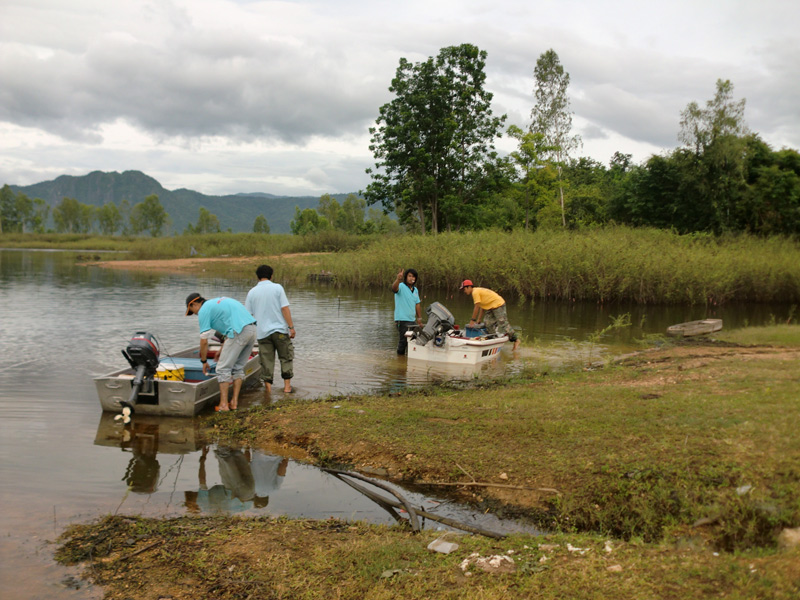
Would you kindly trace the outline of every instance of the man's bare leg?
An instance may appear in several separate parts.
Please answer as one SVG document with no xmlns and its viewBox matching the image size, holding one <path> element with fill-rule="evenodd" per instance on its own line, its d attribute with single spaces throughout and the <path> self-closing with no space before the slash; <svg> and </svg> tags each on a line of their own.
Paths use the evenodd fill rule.
<svg viewBox="0 0 800 600">
<path fill-rule="evenodd" d="M 293 389 L 291 385 L 291 379 L 285 379 L 284 382 L 284 393 L 292 393 Z"/>
<path fill-rule="evenodd" d="M 220 382 L 220 400 L 218 408 L 219 411 L 229 411 L 228 398 L 228 391 L 230 386 L 230 382 Z"/>
<path fill-rule="evenodd" d="M 233 383 L 233 387 L 232 398 L 230 404 L 230 408 L 235 411 L 238 407 L 238 399 L 240 391 L 242 387 L 243 379 L 234 379 Z"/>
</svg>

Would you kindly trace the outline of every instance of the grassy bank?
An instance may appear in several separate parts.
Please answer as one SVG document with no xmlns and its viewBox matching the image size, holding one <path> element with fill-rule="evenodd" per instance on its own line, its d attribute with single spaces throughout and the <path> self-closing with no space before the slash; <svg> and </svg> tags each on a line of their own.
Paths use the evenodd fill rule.
<svg viewBox="0 0 800 600">
<path fill-rule="evenodd" d="M 518 535 L 501 540 L 456 535 L 460 548 L 446 557 L 425 550 L 435 533 L 414 535 L 402 529 L 340 523 L 260 519 L 181 519 L 164 521 L 115 517 L 69 531 L 60 555 L 65 562 L 91 561 L 87 574 L 107 587 L 111 598 L 267 597 L 466 598 L 540 597 L 545 598 L 795 598 L 800 591 L 800 549 L 779 549 L 779 532 L 800 525 L 800 439 L 797 435 L 800 346 L 800 326 L 774 326 L 726 333 L 720 342 L 682 344 L 646 352 L 598 370 L 524 375 L 515 380 L 464 389 L 439 388 L 401 394 L 279 404 L 272 407 L 210 417 L 209 433 L 221 440 L 244 440 L 263 447 L 303 453 L 314 462 L 385 469 L 390 478 L 429 485 L 431 490 L 453 489 L 481 509 L 527 516 L 552 533 L 542 538 Z M 513 573 L 485 573 L 471 566 L 469 576 L 458 566 L 474 552 L 484 556 L 503 554 L 514 558 Z"/>
<path fill-rule="evenodd" d="M 440 388 L 388 397 L 353 397 L 324 402 L 292 404 L 219 418 L 218 428 L 230 428 L 235 439 L 249 431 L 259 445 L 280 444 L 301 445 L 318 461 L 385 467 L 393 477 L 417 483 L 433 480 L 442 484 L 474 480 L 496 484 L 504 483 L 530 488 L 524 492 L 467 488 L 471 498 L 523 507 L 543 528 L 566 531 L 595 532 L 625 539 L 662 540 L 671 529 L 709 520 L 708 532 L 719 550 L 774 546 L 776 528 L 800 525 L 800 439 L 797 435 L 800 344 L 800 326 L 775 326 L 762 336 L 782 338 L 785 347 L 686 344 L 665 350 L 646 352 L 625 363 L 597 371 L 528 377 L 517 383 L 466 390 Z"/>
<path fill-rule="evenodd" d="M 772 554 L 751 551 L 735 554 L 718 554 L 692 538 L 677 538 L 661 544 L 618 541 L 596 536 L 552 535 L 545 537 L 516 536 L 503 540 L 454 535 L 448 539 L 460 547 L 450 555 L 434 554 L 425 548 L 438 535 L 428 531 L 415 536 L 400 529 L 330 521 L 318 522 L 280 519 L 186 518 L 162 521 L 132 517 L 110 517 L 95 525 L 71 529 L 69 542 L 58 552 L 62 562 L 84 562 L 95 584 L 104 586 L 106 600 L 218 598 L 222 600 L 339 598 L 344 599 L 484 599 L 535 598 L 545 600 L 623 598 L 627 600 L 729 598 L 733 600 L 794 600 L 800 590 L 796 553 Z M 514 560 L 511 573 L 489 573 L 472 564 L 464 570 L 460 564 L 475 552 L 482 558 L 504 555 Z"/>
<path fill-rule="evenodd" d="M 150 260 L 155 259 L 185 258 L 191 256 L 192 248 L 199 256 L 212 257 L 232 256 L 236 257 L 265 256 L 294 253 L 343 251 L 356 249 L 371 243 L 376 238 L 369 236 L 356 236 L 337 231 L 330 231 L 311 236 L 295 236 L 287 234 L 268 235 L 264 234 L 230 233 L 187 235 L 168 237 L 101 236 L 82 234 L 0 234 L 0 247 L 13 248 L 96 250 L 113 250 L 127 252 L 127 259 Z"/>
</svg>

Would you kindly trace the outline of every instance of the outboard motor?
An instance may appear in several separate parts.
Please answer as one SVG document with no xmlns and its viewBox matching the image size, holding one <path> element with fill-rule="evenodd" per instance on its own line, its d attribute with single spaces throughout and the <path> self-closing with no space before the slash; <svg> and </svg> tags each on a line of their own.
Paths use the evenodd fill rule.
<svg viewBox="0 0 800 600">
<path fill-rule="evenodd" d="M 421 345 L 426 345 L 430 340 L 451 330 L 454 328 L 455 321 L 451 312 L 440 303 L 434 302 L 425 310 L 429 317 L 427 324 L 415 336 Z"/>
<path fill-rule="evenodd" d="M 135 332 L 126 349 L 121 352 L 135 373 L 132 383 L 132 390 L 128 401 L 122 403 L 123 407 L 122 413 L 114 419 L 122 419 L 124 423 L 130 422 L 130 417 L 138 400 L 138 396 L 144 382 L 148 380 L 152 381 L 159 365 L 159 357 L 160 353 L 157 341 L 153 335 L 147 332 Z"/>
</svg>

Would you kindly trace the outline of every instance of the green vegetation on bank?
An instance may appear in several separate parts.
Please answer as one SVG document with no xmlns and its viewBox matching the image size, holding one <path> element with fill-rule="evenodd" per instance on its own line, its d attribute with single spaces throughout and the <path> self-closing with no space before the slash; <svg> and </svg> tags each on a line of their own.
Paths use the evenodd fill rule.
<svg viewBox="0 0 800 600">
<path fill-rule="evenodd" d="M 184 517 L 164 520 L 117 516 L 68 530 L 57 555 L 65 563 L 85 562 L 85 574 L 104 587 L 108 598 L 272 597 L 461 598 L 677 598 L 794 599 L 800 593 L 799 548 L 779 545 L 782 531 L 800 526 L 800 440 L 796 435 L 800 326 L 777 325 L 725 333 L 729 337 L 782 345 L 738 346 L 731 343 L 695 342 L 646 352 L 599 370 L 551 374 L 525 373 L 510 381 L 486 383 L 470 389 L 441 388 L 386 396 L 352 396 L 314 402 L 293 402 L 214 416 L 206 423 L 208 432 L 222 441 L 229 436 L 264 448 L 300 448 L 320 464 L 384 467 L 392 479 L 413 483 L 475 483 L 489 486 L 428 489 L 454 489 L 479 509 L 531 518 L 550 533 L 543 536 L 513 535 L 501 540 L 448 533 L 460 548 L 445 557 L 425 549 L 441 532 L 425 531 L 416 535 L 403 529 L 337 521 Z M 510 573 L 487 573 L 471 564 L 468 576 L 460 565 L 475 552 L 482 557 L 506 555 L 515 561 Z"/>
<path fill-rule="evenodd" d="M 797 303 L 800 299 L 800 243 L 782 236 L 763 238 L 743 234 L 718 237 L 701 234 L 680 235 L 664 230 L 642 228 L 608 227 L 573 231 L 540 229 L 536 231 L 447 233 L 434 236 L 354 235 L 333 229 L 303 236 L 251 234 L 208 234 L 149 239 L 46 234 L 36 235 L 10 234 L 0 237 L 0 246 L 9 247 L 126 250 L 127 254 L 109 258 L 146 259 L 202 257 L 253 257 L 254 262 L 271 260 L 280 280 L 289 283 L 303 282 L 309 274 L 324 271 L 335 275 L 335 284 L 346 288 L 379 288 L 387 286 L 398 269 L 412 267 L 419 271 L 421 288 L 458 290 L 459 282 L 467 277 L 516 301 L 535 300 L 594 300 L 600 302 L 630 301 L 640 303 L 717 304 L 734 301 Z M 230 277 L 250 277 L 254 266 L 238 264 L 227 269 Z M 300 258 L 284 255 L 321 253 Z"/>
<path fill-rule="evenodd" d="M 506 504 L 534 504 L 530 513 L 544 529 L 602 534 L 625 539 L 662 540 L 672 530 L 707 519 L 707 532 L 718 549 L 731 550 L 756 546 L 773 547 L 777 530 L 800 525 L 800 440 L 795 434 L 799 408 L 797 403 L 800 326 L 769 327 L 760 337 L 776 335 L 793 349 L 693 344 L 643 353 L 622 364 L 599 370 L 523 377 L 506 385 L 489 382 L 474 389 L 433 389 L 399 395 L 337 398 L 330 402 L 296 403 L 215 419 L 217 432 L 231 426 L 240 440 L 246 431 L 255 435 L 256 443 L 300 443 L 326 461 L 364 460 L 366 464 L 389 465 L 391 475 L 411 481 L 470 481 L 504 483 L 552 492 L 495 493 Z M 358 456 L 352 457 L 352 439 L 358 439 Z M 491 487 L 476 494 L 484 498 L 493 494 Z"/>
<path fill-rule="evenodd" d="M 460 545 L 457 551 L 445 556 L 425 549 L 441 532 L 425 531 L 416 536 L 401 529 L 332 520 L 321 521 L 211 517 L 162 520 L 116 515 L 93 525 L 71 527 L 57 556 L 64 564 L 84 563 L 86 575 L 103 588 L 106 600 L 120 600 L 217 598 L 221 600 L 342 598 L 427 600 L 433 598 L 445 600 L 532 598 L 544 600 L 621 598 L 627 600 L 677 599 L 794 600 L 800 590 L 796 568 L 798 557 L 795 553 L 774 554 L 755 551 L 719 555 L 695 540 L 676 538 L 662 544 L 610 540 L 601 536 L 570 535 L 518 536 L 502 540 L 450 534 L 447 539 Z M 514 560 L 512 573 L 483 572 L 474 563 L 462 569 L 461 565 L 473 552 L 485 559 L 502 554 Z"/>
<path fill-rule="evenodd" d="M 679 235 L 663 230 L 610 227 L 577 231 L 541 230 L 531 233 L 480 232 L 426 236 L 382 238 L 367 247 L 352 252 L 327 255 L 320 258 L 321 267 L 335 274 L 339 284 L 348 287 L 363 288 L 384 286 L 399 268 L 415 267 L 420 273 L 420 285 L 455 290 L 464 278 L 472 279 L 477 285 L 491 288 L 510 298 L 544 300 L 594 300 L 600 302 L 628 301 L 651 303 L 717 304 L 732 301 L 763 301 L 796 302 L 800 299 L 800 244 L 785 238 L 776 237 L 765 239 L 744 235 L 717 238 L 705 235 Z"/>
<path fill-rule="evenodd" d="M 11 248 L 80 250 L 112 250 L 127 253 L 124 259 L 145 260 L 199 257 L 222 257 L 267 256 L 296 253 L 345 251 L 362 247 L 373 242 L 378 236 L 355 235 L 336 230 L 329 230 L 306 236 L 296 236 L 288 234 L 227 233 L 207 234 L 191 234 L 171 237 L 145 238 L 133 236 L 102 236 L 90 234 L 68 234 L 64 233 L 34 234 L 11 233 L 0 236 L 0 247 Z"/>
</svg>

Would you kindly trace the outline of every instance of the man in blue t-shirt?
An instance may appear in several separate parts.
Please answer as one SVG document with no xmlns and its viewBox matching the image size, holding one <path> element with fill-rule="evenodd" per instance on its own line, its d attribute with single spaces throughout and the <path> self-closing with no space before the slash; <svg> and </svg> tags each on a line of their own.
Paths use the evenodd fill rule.
<svg viewBox="0 0 800 600">
<path fill-rule="evenodd" d="M 395 307 L 394 317 L 399 335 L 397 350 L 397 355 L 404 355 L 407 351 L 407 343 L 406 332 L 416 325 L 422 325 L 419 291 L 416 287 L 418 275 L 414 269 L 408 269 L 399 271 L 391 288 L 394 293 Z"/>
<path fill-rule="evenodd" d="M 208 341 L 218 330 L 226 338 L 216 362 L 216 373 L 220 388 L 220 400 L 217 410 L 224 411 L 238 408 L 238 399 L 244 377 L 244 368 L 249 358 L 257 338 L 257 331 L 254 318 L 241 303 L 231 298 L 222 297 L 206 300 L 198 292 L 189 295 L 186 300 L 186 316 L 197 314 L 201 333 L 200 348 L 200 359 L 203 366 L 203 372 L 207 375 L 209 370 L 207 362 Z M 228 391 L 233 380 L 233 392 L 230 406 L 228 402 Z"/>
<path fill-rule="evenodd" d="M 292 388 L 294 348 L 292 341 L 296 334 L 294 323 L 285 290 L 281 285 L 271 281 L 273 270 L 269 265 L 260 265 L 255 272 L 259 283 L 248 292 L 244 307 L 257 319 L 257 335 L 262 379 L 267 393 L 271 393 L 272 388 L 275 354 L 277 353 L 281 367 L 281 374 L 284 384 L 283 393 L 294 393 Z"/>
</svg>

